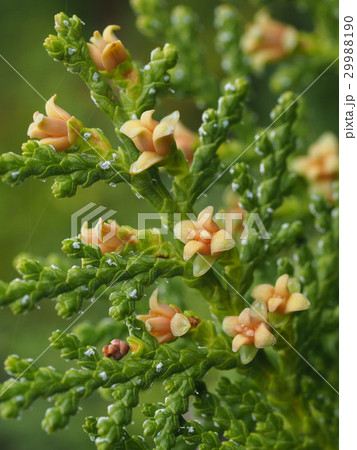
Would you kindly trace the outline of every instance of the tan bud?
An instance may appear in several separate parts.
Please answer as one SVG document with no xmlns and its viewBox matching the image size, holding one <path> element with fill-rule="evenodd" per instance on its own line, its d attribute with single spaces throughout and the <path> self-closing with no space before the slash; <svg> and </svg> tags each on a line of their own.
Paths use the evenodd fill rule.
<svg viewBox="0 0 357 450">
<path fill-rule="evenodd" d="M 152 137 L 153 144 L 156 152 L 160 155 L 167 155 L 170 151 L 171 147 L 174 137 L 173 138 L 174 129 L 173 127 L 165 123 L 161 123 L 156 126 L 153 132 Z"/>
<path fill-rule="evenodd" d="M 269 330 L 266 324 L 262 323 L 256 328 L 254 338 L 254 343 L 257 348 L 262 348 L 274 345 L 276 343 L 276 339 L 275 338 Z"/>
<path fill-rule="evenodd" d="M 248 327 L 251 325 L 251 321 L 250 308 L 245 308 L 240 314 L 238 317 L 239 319 L 239 323 L 244 326 L 247 327 Z"/>
<path fill-rule="evenodd" d="M 116 69 L 117 66 L 122 63 L 127 59 L 127 52 L 121 41 L 117 40 L 106 45 L 106 46 L 102 52 L 101 56 L 103 65 L 106 71 L 110 71 Z"/>
<path fill-rule="evenodd" d="M 284 304 L 284 299 L 280 297 L 273 297 L 268 300 L 268 306 L 269 312 L 274 312 L 280 307 Z"/>
<path fill-rule="evenodd" d="M 189 260 L 194 254 L 198 253 L 202 255 L 209 255 L 210 253 L 210 249 L 208 245 L 202 242 L 194 240 L 191 240 L 185 245 L 184 250 L 183 256 L 184 260 Z"/>
<path fill-rule="evenodd" d="M 289 296 L 290 293 L 288 287 L 289 275 L 287 274 L 283 274 L 285 275 L 281 275 L 277 280 L 275 284 L 275 295 L 278 296 L 284 297 Z"/>
<path fill-rule="evenodd" d="M 228 335 L 232 337 L 234 337 L 237 333 L 237 328 L 240 324 L 239 317 L 237 316 L 228 316 L 226 317 L 225 317 L 222 323 L 222 327 L 224 332 Z"/>
<path fill-rule="evenodd" d="M 189 331 L 191 327 L 191 323 L 187 317 L 180 313 L 176 313 L 171 320 L 170 327 L 173 335 L 177 337 L 181 336 L 185 334 Z"/>
<path fill-rule="evenodd" d="M 273 286 L 269 284 L 262 284 L 253 288 L 251 295 L 254 299 L 259 300 L 263 300 L 266 304 L 270 298 L 274 295 L 274 286 Z"/>
<path fill-rule="evenodd" d="M 252 341 L 252 338 L 245 336 L 241 334 L 239 334 L 235 336 L 232 342 L 232 350 L 233 352 L 237 352 L 243 345 L 251 345 Z"/>
<path fill-rule="evenodd" d="M 160 162 L 163 161 L 164 157 L 163 155 L 160 155 L 155 152 L 144 151 L 140 156 L 137 161 L 132 164 L 130 168 L 130 174 L 134 175 L 139 173 Z"/>
<path fill-rule="evenodd" d="M 103 41 L 104 39 L 105 43 L 109 43 L 114 42 L 118 40 L 114 32 L 120 30 L 120 26 L 118 25 L 108 25 L 103 31 Z"/>
<path fill-rule="evenodd" d="M 292 312 L 300 311 L 308 309 L 310 307 L 310 303 L 306 297 L 303 294 L 299 293 L 294 293 L 289 296 L 289 297 L 287 301 L 284 313 L 288 314 Z"/>
<path fill-rule="evenodd" d="M 170 325 L 171 319 L 165 316 L 159 316 L 157 317 L 151 317 L 147 319 L 145 323 L 147 331 L 152 332 L 154 336 L 155 334 L 156 333 L 161 334 L 165 334 L 169 332 L 170 332 Z"/>
<path fill-rule="evenodd" d="M 231 249 L 236 245 L 234 240 L 230 234 L 226 231 L 222 229 L 222 230 L 217 231 L 213 236 L 211 242 L 211 255 L 218 255 L 223 252 Z"/>
<path fill-rule="evenodd" d="M 153 132 L 156 127 L 159 123 L 159 122 L 153 119 L 152 116 L 155 111 L 156 110 L 150 110 L 143 112 L 141 116 L 140 121 L 141 124 L 152 132 Z"/>
</svg>

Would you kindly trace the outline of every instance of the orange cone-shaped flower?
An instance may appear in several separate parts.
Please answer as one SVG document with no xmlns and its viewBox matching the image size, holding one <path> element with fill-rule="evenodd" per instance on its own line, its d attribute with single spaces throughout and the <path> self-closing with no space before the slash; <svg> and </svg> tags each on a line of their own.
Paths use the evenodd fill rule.
<svg viewBox="0 0 357 450">
<path fill-rule="evenodd" d="M 275 344 L 276 340 L 272 333 L 269 330 L 269 326 L 265 323 L 266 317 L 266 309 L 259 308 L 259 311 L 254 310 L 254 304 L 252 308 L 246 308 L 241 312 L 239 316 L 228 316 L 224 318 L 222 326 L 225 333 L 234 338 L 232 342 L 232 348 L 233 352 L 237 352 L 242 346 L 249 346 L 253 345 L 258 349 L 270 346 Z"/>
<path fill-rule="evenodd" d="M 55 102 L 57 96 L 55 93 L 47 102 L 45 108 L 47 116 L 36 111 L 33 116 L 34 122 L 31 123 L 28 129 L 28 134 L 31 139 L 36 138 L 40 139 L 40 144 L 49 145 L 53 146 L 57 152 L 62 152 L 66 150 L 75 143 L 79 136 L 79 132 L 81 127 L 79 121 L 64 110 L 56 105 Z"/>
<path fill-rule="evenodd" d="M 177 337 L 184 335 L 193 327 L 197 326 L 199 322 L 197 319 L 191 320 L 183 314 L 181 312 L 180 308 L 174 305 L 167 305 L 158 301 L 157 297 L 158 295 L 158 289 L 156 289 L 151 296 L 149 302 L 150 310 L 148 315 L 138 315 L 137 318 L 145 322 L 146 328 L 149 333 L 156 338 L 159 344 L 173 341 Z"/>
<path fill-rule="evenodd" d="M 221 228 L 212 220 L 213 212 L 213 207 L 209 206 L 200 212 L 196 221 L 186 220 L 180 222 L 175 225 L 174 231 L 175 237 L 185 243 L 183 256 L 185 260 L 189 260 L 195 254 L 207 256 L 203 259 L 207 262 L 205 269 L 199 271 L 197 276 L 204 274 L 212 265 L 217 257 L 223 252 L 231 249 L 235 246 L 235 242 L 230 233 Z M 197 257 L 194 263 L 194 274 L 195 272 L 195 264 L 199 265 L 203 258 Z"/>
<path fill-rule="evenodd" d="M 251 295 L 254 299 L 263 301 L 266 305 L 270 313 L 289 314 L 293 312 L 305 310 L 310 307 L 310 303 L 304 295 L 300 293 L 300 284 L 296 278 L 289 278 L 289 274 L 284 274 L 278 278 L 274 286 L 267 284 L 262 284 L 253 288 Z"/>
<path fill-rule="evenodd" d="M 313 190 L 319 193 L 324 194 L 328 197 L 330 197 L 332 188 L 332 182 L 337 178 L 339 165 L 338 152 L 338 142 L 336 137 L 333 133 L 327 132 L 320 136 L 320 138 L 310 146 L 307 156 L 300 157 L 295 159 L 292 164 L 292 168 L 301 175 L 306 177 L 311 183 Z"/>
<path fill-rule="evenodd" d="M 88 228 L 88 223 L 86 222 L 82 225 L 79 237 L 88 245 L 92 243 L 99 245 L 102 253 L 115 252 L 119 252 L 124 249 L 125 245 L 129 242 L 136 242 L 136 237 L 135 230 L 134 230 L 123 237 L 117 237 L 121 227 L 114 221 L 105 222 L 100 218 L 97 224 L 94 228 Z"/>
<path fill-rule="evenodd" d="M 114 31 L 120 29 L 120 27 L 116 25 L 109 25 L 104 30 L 102 36 L 99 31 L 95 31 L 90 39 L 91 43 L 88 43 L 89 54 L 99 70 L 110 71 L 116 69 L 118 65 L 126 61 L 128 55 L 126 50 L 121 41 L 115 36 Z"/>
<path fill-rule="evenodd" d="M 141 116 L 140 120 L 135 119 L 125 122 L 120 129 L 122 133 L 128 136 L 142 153 L 136 162 L 131 165 L 130 170 L 130 174 L 137 174 L 157 163 L 162 161 L 170 151 L 172 143 L 174 139 L 174 134 L 176 125 L 179 119 L 179 112 L 175 111 L 158 122 L 152 118 L 154 110 L 144 112 Z"/>
<path fill-rule="evenodd" d="M 264 11 L 259 11 L 255 17 L 254 22 L 248 25 L 247 29 L 241 40 L 241 45 L 244 53 L 250 56 L 251 60 L 253 66 L 258 69 L 270 62 L 279 61 L 287 56 L 297 48 L 299 36 L 297 30 L 293 27 L 274 20 Z"/>
</svg>

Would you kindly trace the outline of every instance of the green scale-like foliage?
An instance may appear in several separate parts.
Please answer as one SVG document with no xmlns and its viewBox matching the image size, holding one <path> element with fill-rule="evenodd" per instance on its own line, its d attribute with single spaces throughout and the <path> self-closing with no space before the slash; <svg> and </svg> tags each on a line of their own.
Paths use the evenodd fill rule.
<svg viewBox="0 0 357 450">
<path fill-rule="evenodd" d="M 62 249 L 68 260 L 56 266 L 41 258 L 20 256 L 14 264 L 20 278 L 0 283 L 0 306 L 9 306 L 15 315 L 31 311 L 41 302 L 53 300 L 59 317 L 76 317 L 64 331 L 57 330 L 50 336 L 50 344 L 71 367 L 60 372 L 51 366 L 41 368 L 40 361 L 12 355 L 5 360 L 5 369 L 10 378 L 0 384 L 0 408 L 3 418 L 16 418 L 42 397 L 50 402 L 41 426 L 48 434 L 65 427 L 79 410 L 81 401 L 98 392 L 108 404 L 102 417 L 87 416 L 83 428 L 99 450 L 172 449 L 226 450 L 243 449 L 335 449 L 337 430 L 336 364 L 338 312 L 337 308 L 338 212 L 336 185 L 331 199 L 316 195 L 309 198 L 306 185 L 290 169 L 290 161 L 297 155 L 297 132 L 302 129 L 297 95 L 289 91 L 280 96 L 265 130 L 255 126 L 254 112 L 247 107 L 252 85 L 250 78 L 252 68 L 238 43 L 244 32 L 245 16 L 233 4 L 218 4 L 214 11 L 215 36 L 207 44 L 199 15 L 190 6 L 176 5 L 172 10 L 161 0 L 131 0 L 140 32 L 166 44 L 153 50 L 148 64 L 139 65 L 127 50 L 127 59 L 111 72 L 99 70 L 90 57 L 80 18 L 62 13 L 55 15 L 55 34 L 48 37 L 44 44 L 49 56 L 83 79 L 95 104 L 112 122 L 118 141 L 111 144 L 100 129 L 80 126 L 75 143 L 62 153 L 32 138 L 22 145 L 22 153 L 5 153 L 0 156 L 0 174 L 4 182 L 16 187 L 31 176 L 43 180 L 54 176 L 52 191 L 56 198 L 75 196 L 78 186 L 88 187 L 101 180 L 113 187 L 125 181 L 136 195 L 145 199 L 162 218 L 168 234 L 152 229 L 135 230 L 130 227 L 120 227 L 120 236 L 136 236 L 115 251 L 104 251 L 100 245 L 85 243 L 80 236 L 63 240 Z M 174 90 L 178 98 L 193 99 L 203 112 L 190 165 L 174 141 L 164 161 L 138 174 L 130 174 L 130 167 L 141 154 L 132 140 L 120 131 L 123 124 L 156 107 L 158 98 Z M 232 248 L 219 254 L 210 271 L 196 277 L 192 260 L 184 261 L 182 243 L 172 239 L 176 212 L 186 217 L 198 212 L 195 204 L 223 187 L 235 198 L 235 206 L 245 209 L 244 233 Z M 254 345 L 245 345 L 236 353 L 232 351 L 232 337 L 223 332 L 222 321 L 226 316 L 237 315 L 252 304 L 251 289 L 259 283 L 272 283 L 283 273 L 293 277 L 311 303 L 310 309 L 272 320 L 276 344 L 247 357 Z M 183 317 L 191 319 L 189 332 L 160 344 L 137 314 L 149 314 L 148 298 L 159 283 L 159 300 L 164 289 L 167 304 L 179 298 Z M 120 360 L 102 354 L 100 346 L 114 339 L 127 341 L 129 348 Z M 80 316 L 99 301 L 107 303 L 109 317 L 88 323 Z M 312 205 L 290 215 L 295 200 Z M 138 408 L 147 418 L 132 427 Z M 261 233 L 254 216 L 258 214 L 267 235 Z M 156 393 L 143 405 L 143 391 Z"/>
</svg>

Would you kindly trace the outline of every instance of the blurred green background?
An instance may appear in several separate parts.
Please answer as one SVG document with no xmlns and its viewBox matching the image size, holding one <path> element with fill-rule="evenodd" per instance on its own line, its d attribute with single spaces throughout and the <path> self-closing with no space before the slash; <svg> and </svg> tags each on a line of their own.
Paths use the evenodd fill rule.
<svg viewBox="0 0 357 450">
<path fill-rule="evenodd" d="M 76 14 L 85 22 L 84 34 L 87 39 L 95 29 L 102 30 L 107 24 L 116 23 L 121 25 L 120 37 L 137 61 L 147 61 L 153 44 L 135 30 L 135 18 L 127 0 L 107 0 L 103 2 L 48 0 L 26 2 L 15 0 L 3 3 L 0 21 L 0 52 L 19 73 L 46 99 L 58 93 L 58 104 L 80 119 L 87 127 L 99 127 L 105 132 L 115 146 L 115 136 L 110 124 L 91 101 L 86 87 L 79 78 L 67 72 L 61 64 L 53 62 L 47 55 L 41 43 L 48 34 L 53 32 L 53 15 L 61 10 L 69 15 Z M 74 198 L 58 200 L 53 197 L 49 182 L 43 184 L 37 180 L 30 179 L 15 189 L 0 183 L 1 244 L 0 279 L 8 281 L 17 276 L 11 262 L 18 253 L 25 252 L 37 256 L 45 256 L 53 252 L 59 252 L 61 240 L 70 236 L 70 215 L 91 201 L 118 211 L 115 220 L 136 227 L 136 212 L 150 210 L 143 200 L 138 200 L 124 183 L 114 189 L 102 183 L 95 184 L 93 188 L 80 190 Z M 85 416 L 106 414 L 106 407 L 101 399 L 95 398 L 83 403 L 83 411 L 73 418 L 68 429 L 48 437 L 39 426 L 47 405 L 43 402 L 37 402 L 34 410 L 25 412 L 20 423 L 13 421 L 0 421 L 0 445 L 2 450 L 24 450 L 76 448 L 83 449 L 90 446 L 87 436 L 80 430 Z M 0 152 L 20 152 L 21 143 L 27 140 L 26 132 L 35 110 L 44 111 L 44 100 L 8 65 L 0 59 L 1 88 L 0 93 Z M 70 323 L 58 318 L 52 304 L 43 302 L 40 310 L 33 311 L 30 316 L 15 316 L 7 309 L 0 310 L 0 361 L 13 352 L 23 357 L 37 356 L 48 346 L 48 337 L 55 328 L 63 329 Z M 337 131 L 337 92 L 336 73 L 331 72 L 326 74 L 304 97 L 306 104 L 305 113 L 308 120 L 313 119 L 313 126 L 307 130 L 307 137 L 310 142 L 325 130 Z M 257 122 L 262 125 L 269 123 L 268 114 L 278 95 L 268 90 L 267 75 L 253 78 L 253 87 L 250 102 L 257 115 Z M 174 107 L 180 109 L 184 122 L 193 129 L 197 128 L 201 114 L 189 100 L 176 102 L 171 98 L 166 107 L 160 106 L 164 112 Z M 277 3 L 277 17 L 308 30 L 312 25 L 308 14 L 295 14 L 290 1 L 281 2 Z M 198 12 L 205 26 L 204 36 L 212 36 L 213 9 L 219 2 L 212 0 L 195 0 L 194 5 L 190 2 L 170 2 L 191 4 Z M 41 358 L 40 365 L 52 364 L 62 367 L 56 351 L 50 349 Z M 107 316 L 107 305 L 97 304 L 87 315 L 87 319 Z M 207 57 L 209 66 L 219 73 L 219 62 L 216 54 L 212 48 Z M 0 366 L 0 380 L 8 378 Z M 215 199 L 211 191 L 210 198 L 214 204 Z"/>
</svg>

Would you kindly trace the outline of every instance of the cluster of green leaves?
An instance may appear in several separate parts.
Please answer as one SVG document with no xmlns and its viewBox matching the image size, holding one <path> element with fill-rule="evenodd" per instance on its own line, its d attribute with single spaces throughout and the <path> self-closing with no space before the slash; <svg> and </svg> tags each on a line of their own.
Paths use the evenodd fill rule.
<svg viewBox="0 0 357 450">
<path fill-rule="evenodd" d="M 151 54 L 151 62 L 142 68 L 137 68 L 140 77 L 133 95 L 131 86 L 126 86 L 120 89 L 120 99 L 116 96 L 97 69 L 89 56 L 86 43 L 81 35 L 81 21 L 76 16 L 69 18 L 61 13 L 56 16 L 55 20 L 58 36 L 51 35 L 44 43 L 49 55 L 58 60 L 63 60 L 68 70 L 81 76 L 90 88 L 92 100 L 112 121 L 121 144 L 117 151 L 111 149 L 108 141 L 100 130 L 82 129 L 77 144 L 62 154 L 55 153 L 52 148 L 33 141 L 23 144 L 22 155 L 11 153 L 3 154 L 0 159 L 0 173 L 4 182 L 14 185 L 21 183 L 31 175 L 42 179 L 56 175 L 52 189 L 55 197 L 66 197 L 74 195 L 78 186 L 88 187 L 100 179 L 112 185 L 124 181 L 128 183 L 136 194 L 148 200 L 156 211 L 171 213 L 179 211 L 184 212 L 192 210 L 192 204 L 201 191 L 213 178 L 215 174 L 214 167 L 217 160 L 215 153 L 227 135 L 230 126 L 241 118 L 243 103 L 246 91 L 246 84 L 241 79 L 227 85 L 223 96 L 219 98 L 217 110 L 210 108 L 203 115 L 203 121 L 200 131 L 200 139 L 201 143 L 194 156 L 194 161 L 190 169 L 181 153 L 173 150 L 166 163 L 168 173 L 178 175 L 173 182 L 177 199 L 172 197 L 163 183 L 156 166 L 135 176 L 129 174 L 130 164 L 136 160 L 139 153 L 132 141 L 119 131 L 122 124 L 134 115 L 138 118 L 141 113 L 153 107 L 158 94 L 170 86 L 170 75 L 166 72 L 176 63 L 177 51 L 171 44 L 166 44 L 163 49 L 157 48 Z M 107 151 L 103 157 L 103 147 Z"/>
<path fill-rule="evenodd" d="M 173 73 L 173 83 L 178 93 L 194 95 L 200 103 L 205 104 L 217 96 L 219 81 L 221 74 L 217 72 L 218 64 L 212 65 L 210 60 L 220 61 L 222 71 L 228 78 L 247 75 L 251 72 L 249 57 L 245 56 L 239 44 L 247 23 L 253 22 L 252 9 L 259 12 L 262 8 L 276 13 L 281 7 L 281 2 L 258 0 L 246 8 L 226 2 L 216 7 L 214 11 L 214 24 L 217 33 L 215 41 L 216 53 L 214 53 L 212 43 L 205 38 L 208 32 L 198 19 L 197 15 L 191 7 L 178 5 L 170 9 L 170 3 L 166 0 L 130 0 L 137 15 L 137 27 L 143 34 L 156 40 L 166 40 L 175 44 L 180 52 L 180 60 Z M 278 92 L 302 86 L 301 81 L 306 85 L 313 81 L 322 71 L 338 57 L 338 2 L 334 0 L 327 0 L 316 3 L 304 0 L 298 0 L 292 7 L 294 12 L 302 14 L 306 22 L 312 21 L 309 31 L 299 31 L 299 46 L 292 56 L 277 67 L 271 78 L 271 87 Z M 210 68 L 210 76 L 201 77 L 206 65 Z M 196 46 L 190 44 L 195 40 Z"/>
<path fill-rule="evenodd" d="M 217 79 L 206 69 L 207 49 L 196 39 L 201 33 L 202 25 L 196 12 L 190 6 L 177 5 L 170 11 L 166 0 L 131 0 L 131 4 L 134 10 L 138 14 L 137 23 L 137 28 L 145 35 L 160 40 L 165 40 L 174 44 L 177 48 L 180 56 L 177 64 L 172 72 L 172 81 L 175 91 L 180 95 L 194 97 L 200 104 L 204 105 L 211 104 L 218 96 Z M 191 44 L 195 41 L 195 45 Z"/>
<path fill-rule="evenodd" d="M 136 344 L 138 348 L 131 357 L 119 362 L 109 358 L 101 358 L 94 345 L 101 338 L 119 330 L 111 323 L 99 323 L 97 327 L 83 326 L 78 331 L 90 345 L 83 344 L 76 334 L 65 334 L 58 331 L 54 332 L 50 338 L 51 346 L 61 351 L 61 357 L 68 361 L 76 361 L 77 366 L 61 373 L 52 367 L 35 367 L 31 360 L 21 359 L 16 355 L 9 356 L 5 363 L 5 369 L 13 377 L 3 383 L 0 390 L 2 415 L 7 418 L 18 417 L 21 411 L 29 408 L 36 399 L 43 397 L 54 403 L 47 411 L 41 426 L 49 433 L 66 426 L 71 416 L 77 413 L 80 400 L 87 397 L 100 388 L 106 389 L 106 397 L 114 398 L 114 402 L 108 408 L 108 416 L 96 418 L 92 417 L 87 418 L 84 428 L 96 443 L 98 449 L 125 448 L 149 448 L 143 439 L 137 436 L 130 436 L 124 427 L 131 422 L 132 409 L 138 404 L 140 390 L 148 389 L 156 379 L 164 379 L 164 386 L 167 393 L 164 404 L 158 403 L 145 406 L 144 413 L 151 418 L 144 423 L 144 433 L 148 436 L 154 435 L 157 448 L 172 448 L 184 420 L 182 416 L 188 409 L 188 397 L 195 393 L 201 379 L 211 367 L 233 368 L 238 363 L 230 350 L 229 339 L 213 334 L 207 337 L 207 326 L 197 328 L 197 341 L 208 345 L 202 348 L 192 347 L 177 351 L 167 345 L 158 346 L 156 339 L 150 336 L 145 329 L 144 324 L 130 316 L 126 321 L 129 334 L 128 341 Z M 14 377 L 22 377 L 17 382 Z"/>
<path fill-rule="evenodd" d="M 280 412 L 272 407 L 267 398 L 264 386 L 255 382 L 246 374 L 240 374 L 234 382 L 225 377 L 221 377 L 215 393 L 210 393 L 203 382 L 193 405 L 198 414 L 205 419 L 203 424 L 191 421 L 191 425 L 194 430 L 190 438 L 193 442 L 197 437 L 197 430 L 206 427 L 210 429 L 210 438 L 213 444 L 210 448 L 234 449 L 239 448 L 255 449 L 262 448 L 299 448 L 303 443 L 303 438 L 293 429 L 284 427 L 283 419 Z M 222 434 L 228 440 L 222 443 L 219 438 Z M 286 401 L 285 408 L 289 407 Z"/>
<path fill-rule="evenodd" d="M 229 171 L 232 178 L 232 190 L 238 194 L 240 206 L 248 212 L 245 220 L 249 224 L 251 216 L 253 225 L 255 215 L 261 219 L 268 234 L 265 236 L 252 228 L 248 230 L 246 239 L 244 239 L 240 248 L 240 257 L 243 267 L 238 284 L 243 293 L 251 284 L 254 272 L 258 265 L 263 262 L 267 256 L 274 257 L 282 246 L 288 248 L 294 245 L 302 233 L 302 227 L 299 221 L 287 224 L 282 224 L 279 229 L 274 228 L 273 217 L 274 213 L 281 205 L 284 199 L 292 190 L 296 176 L 287 169 L 287 158 L 295 150 L 295 136 L 293 130 L 293 126 L 296 120 L 297 110 L 296 97 L 289 91 L 280 97 L 277 106 L 272 112 L 270 117 L 273 122 L 268 131 L 257 136 L 255 140 L 255 151 L 261 157 L 259 169 L 260 177 L 251 173 L 248 164 L 244 162 L 237 162 L 233 164 Z"/>
<path fill-rule="evenodd" d="M 17 278 L 8 284 L 4 282 L 0 285 L 1 292 L 0 305 L 9 305 L 15 315 L 34 309 L 39 302 L 44 299 L 54 299 L 56 303 L 55 307 L 60 317 L 67 318 L 81 310 L 84 300 L 97 298 L 105 293 L 113 303 L 110 313 L 114 318 L 123 319 L 129 311 L 133 313 L 133 300 L 141 298 L 143 286 L 151 285 L 158 277 L 163 276 L 167 278 L 184 274 L 184 264 L 175 257 L 176 253 L 170 242 L 163 243 L 149 230 L 145 230 L 148 237 L 144 239 L 139 239 L 136 244 L 128 244 L 120 254 L 112 253 L 102 254 L 98 246 L 85 245 L 81 239 L 73 238 L 64 240 L 62 250 L 73 259 L 82 259 L 81 266 L 75 265 L 68 269 L 62 269 L 53 264 L 49 266 L 43 265 L 37 260 L 26 257 L 19 258 L 16 263 L 16 268 L 21 278 Z M 132 291 L 136 291 L 136 295 L 131 295 Z M 105 292 L 101 288 L 106 287 Z"/>
<path fill-rule="evenodd" d="M 93 140 L 94 133 L 103 134 L 98 130 L 84 128 L 79 139 L 78 152 L 72 148 L 72 152 L 57 153 L 51 146 L 40 144 L 36 141 L 30 140 L 22 145 L 22 156 L 11 152 L 0 155 L 0 171 L 3 181 L 11 185 L 19 185 L 28 177 L 33 176 L 42 180 L 55 176 L 54 182 L 51 188 L 54 196 L 58 198 L 69 197 L 75 195 L 78 186 L 89 187 L 101 179 L 111 185 L 126 181 L 128 177 L 125 171 L 120 152 L 110 150 L 103 156 L 102 151 L 105 140 L 104 135 L 99 144 Z"/>
<path fill-rule="evenodd" d="M 244 28 L 241 16 L 237 8 L 230 4 L 224 4 L 217 7 L 215 11 L 214 24 L 217 31 L 216 40 L 216 46 L 217 52 L 221 57 L 221 67 L 227 77 L 234 77 L 238 75 L 244 75 L 246 71 L 246 63 L 241 48 L 237 43 L 240 41 Z"/>
<path fill-rule="evenodd" d="M 292 347 L 297 347 L 318 371 L 324 372 L 326 361 L 331 362 L 331 373 L 326 375 L 333 385 L 337 382 L 331 352 L 336 350 L 336 334 L 328 332 L 336 323 L 337 198 L 333 205 L 320 198 L 313 198 L 311 210 L 317 232 L 305 233 L 301 221 L 279 220 L 279 209 L 294 191 L 296 178 L 288 169 L 288 160 L 294 153 L 298 102 L 292 92 L 283 93 L 272 113 L 272 125 L 256 138 L 255 149 L 259 159 L 259 171 L 242 161 L 222 162 L 218 150 L 229 139 L 237 123 L 241 127 L 247 91 L 247 81 L 237 77 L 248 69 L 236 44 L 242 31 L 240 16 L 232 5 L 221 5 L 215 10 L 216 46 L 221 55 L 224 80 L 220 89 L 217 74 L 206 73 L 204 48 L 198 43 L 192 46 L 201 25 L 195 12 L 187 6 L 178 6 L 171 11 L 159 0 L 132 0 L 140 29 L 148 35 L 167 39 L 170 43 L 152 51 L 149 63 L 141 67 L 130 58 L 113 73 L 99 71 L 89 56 L 80 18 L 59 13 L 55 18 L 55 34 L 46 39 L 45 48 L 52 58 L 62 61 L 69 71 L 79 75 L 89 87 L 93 101 L 111 119 L 120 145 L 116 150 L 100 130 L 82 128 L 74 146 L 62 153 L 56 153 L 53 148 L 31 140 L 23 145 L 22 154 L 8 153 L 0 156 L 0 172 L 4 181 L 15 186 L 31 176 L 43 179 L 56 176 L 52 189 L 56 198 L 73 196 L 78 186 L 87 187 L 100 180 L 113 185 L 125 181 L 159 213 L 169 213 L 168 228 L 172 231 L 174 212 L 192 213 L 197 199 L 218 180 L 239 196 L 240 206 L 247 211 L 245 223 L 250 225 L 248 234 L 235 248 L 223 255 L 209 272 L 196 279 L 192 273 L 192 262 L 183 260 L 181 247 L 163 239 L 155 230 L 138 230 L 137 239 L 119 252 L 103 253 L 97 245 L 87 245 L 76 237 L 64 240 L 62 250 L 79 264 L 72 267 L 43 264 L 37 259 L 25 257 L 17 259 L 16 268 L 22 278 L 0 283 L 0 305 L 9 305 L 15 314 L 24 313 L 46 299 L 53 299 L 59 316 L 66 318 L 85 311 L 100 298 L 108 301 L 111 319 L 93 324 L 81 323 L 73 333 L 54 332 L 49 341 L 73 366 L 64 372 L 48 367 L 39 367 L 31 361 L 12 355 L 5 361 L 5 369 L 11 378 L 0 385 L 0 407 L 3 418 L 17 417 L 38 398 L 47 398 L 53 405 L 47 409 L 42 425 L 48 433 L 63 428 L 78 411 L 80 401 L 98 391 L 110 404 L 104 417 L 87 417 L 84 428 L 99 450 L 122 449 L 178 449 L 333 448 L 336 437 L 336 393 L 313 372 L 309 371 Z M 313 306 L 312 311 L 298 315 L 280 327 L 277 346 L 260 351 L 249 368 L 245 367 L 231 349 L 231 339 L 221 331 L 221 320 L 228 315 L 238 315 L 246 305 L 245 298 L 254 280 L 263 278 L 266 283 L 283 272 L 298 277 Z M 176 145 L 162 165 L 169 177 L 165 181 L 157 166 L 132 176 L 128 170 L 140 153 L 132 141 L 119 131 L 124 122 L 154 107 L 157 96 L 173 87 L 182 96 L 194 97 L 199 107 L 203 103 L 211 106 L 202 114 L 202 124 L 198 130 L 199 142 L 190 167 Z M 209 306 L 211 317 L 178 341 L 159 345 L 136 317 L 137 304 L 159 279 L 169 280 L 174 277 L 182 278 L 188 286 L 198 290 Z M 165 400 L 146 404 L 141 408 L 147 418 L 142 425 L 143 436 L 132 434 L 129 428 L 134 408 L 138 407 L 142 391 L 149 390 L 156 381 L 164 386 Z M 103 357 L 98 350 L 99 343 L 114 338 L 126 339 L 133 350 L 120 361 Z M 258 214 L 270 236 L 266 240 L 254 230 L 254 214 Z M 218 384 L 203 379 L 213 368 L 215 374 L 229 370 L 229 379 L 218 376 Z M 124 75 L 130 70 L 135 75 L 129 80 Z"/>
</svg>

